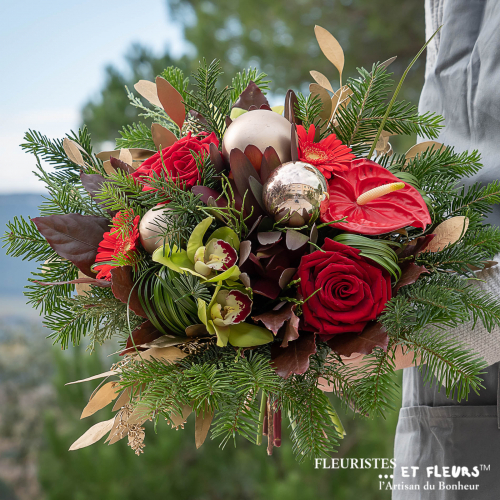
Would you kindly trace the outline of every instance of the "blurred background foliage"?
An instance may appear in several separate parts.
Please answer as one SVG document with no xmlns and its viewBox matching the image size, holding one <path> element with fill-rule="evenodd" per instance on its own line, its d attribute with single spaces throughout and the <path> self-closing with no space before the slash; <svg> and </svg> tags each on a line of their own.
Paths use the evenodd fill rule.
<svg viewBox="0 0 500 500">
<path fill-rule="evenodd" d="M 0 500 L 94 500 L 175 498 L 180 500 L 283 499 L 388 500 L 391 492 L 378 490 L 378 470 L 314 470 L 314 462 L 296 463 L 285 431 L 282 447 L 268 458 L 264 447 L 256 447 L 239 439 L 236 449 L 230 444 L 222 451 L 217 443 L 208 439 L 199 451 L 195 449 L 193 421 L 189 420 L 184 431 L 175 431 L 161 424 L 156 435 L 150 423 L 147 427 L 145 454 L 137 458 L 123 441 L 111 446 L 100 443 L 89 448 L 69 453 L 69 445 L 93 424 L 108 417 L 104 409 L 94 417 L 79 422 L 80 413 L 97 382 L 65 387 L 66 382 L 106 370 L 114 359 L 88 355 L 83 348 L 62 352 L 51 346 L 40 323 L 16 312 L 14 301 L 29 274 L 30 265 L 0 254 L 0 265 L 11 271 L 12 280 L 0 288 L 1 305 L 10 319 L 0 324 Z M 228 85 L 233 74 L 244 67 L 255 66 L 269 74 L 272 81 L 272 104 L 279 104 L 288 87 L 306 92 L 311 79 L 309 71 L 314 69 L 330 77 L 334 88 L 338 86 L 338 73 L 320 52 L 314 36 L 314 25 L 318 23 L 337 37 L 346 53 L 345 77 L 356 76 L 356 68 L 397 55 L 398 59 L 391 67 L 397 79 L 424 41 L 424 4 L 417 0 L 250 0 L 166 0 L 166 14 L 183 27 L 187 50 L 182 58 L 174 60 L 168 52 L 161 56 L 154 55 L 147 47 L 133 45 L 126 55 L 127 69 L 121 72 L 116 65 L 107 66 L 104 85 L 82 110 L 82 122 L 87 124 L 97 145 L 115 140 L 122 126 L 137 120 L 135 109 L 129 106 L 124 86 L 131 88 L 140 79 L 152 79 L 172 63 L 190 75 L 201 57 L 222 59 L 225 74 L 221 84 Z M 392 457 L 397 414 L 395 410 L 384 418 L 362 419 L 341 411 L 341 418 L 348 432 L 336 456 L 354 458 Z M 0 205 L 0 219 L 4 224 L 16 213 L 35 216 L 34 206 L 42 201 L 40 196 L 12 196 Z M 416 104 L 424 80 L 424 61 L 422 57 L 413 68 L 405 84 L 403 97 Z M 411 145 L 412 138 L 400 144 L 401 149 Z"/>
<path fill-rule="evenodd" d="M 337 70 L 321 53 L 314 35 L 314 26 L 318 24 L 330 31 L 339 41 L 346 55 L 344 77 L 357 76 L 356 67 L 371 68 L 372 64 L 396 55 L 398 59 L 390 66 L 397 79 L 424 43 L 424 4 L 416 0 L 299 0 L 167 0 L 167 14 L 184 29 L 187 51 L 181 59 L 173 60 L 168 53 L 156 58 L 145 46 L 133 45 L 126 57 L 129 70 L 121 73 L 114 65 L 106 67 L 106 83 L 97 96 L 84 105 L 81 123 L 86 123 L 95 141 L 115 140 L 121 127 L 137 119 L 136 110 L 129 105 L 124 86 L 130 89 L 140 79 L 153 80 L 167 65 L 175 64 L 189 76 L 203 57 L 210 61 L 217 58 L 222 60 L 224 73 L 221 84 L 229 85 L 234 74 L 243 68 L 256 67 L 270 75 L 273 105 L 281 104 L 288 87 L 306 93 L 311 82 L 310 70 L 320 71 L 330 79 L 335 90 L 339 86 Z M 423 84 L 424 74 L 424 57 L 414 65 L 405 83 L 402 97 L 416 103 Z"/>
</svg>

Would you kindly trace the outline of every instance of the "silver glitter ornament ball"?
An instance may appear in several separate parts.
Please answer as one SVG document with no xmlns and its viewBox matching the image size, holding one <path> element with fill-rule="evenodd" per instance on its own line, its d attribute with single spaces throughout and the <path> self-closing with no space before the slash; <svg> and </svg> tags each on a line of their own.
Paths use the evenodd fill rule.
<svg viewBox="0 0 500 500">
<path fill-rule="evenodd" d="M 169 219 L 174 216 L 170 212 L 172 211 L 167 207 L 162 209 L 154 208 L 149 210 L 142 218 L 139 225 L 140 242 L 146 251 L 151 254 L 159 247 L 163 245 L 164 239 L 160 235 L 168 225 Z"/>
<path fill-rule="evenodd" d="M 285 118 L 279 114 L 268 110 L 253 110 L 241 115 L 232 122 L 224 134 L 222 146 L 222 154 L 228 162 L 231 150 L 236 148 L 242 151 L 249 145 L 255 145 L 263 154 L 267 147 L 272 146 L 275 150 L 282 163 L 287 162 L 291 160 L 291 123 Z"/>
<path fill-rule="evenodd" d="M 267 212 L 274 217 L 276 221 L 283 220 L 283 224 L 292 227 L 298 227 L 307 223 L 313 214 L 321 209 L 323 204 L 328 204 L 328 184 L 322 173 L 314 166 L 301 161 L 284 163 L 274 170 L 263 187 L 262 197 Z"/>
</svg>

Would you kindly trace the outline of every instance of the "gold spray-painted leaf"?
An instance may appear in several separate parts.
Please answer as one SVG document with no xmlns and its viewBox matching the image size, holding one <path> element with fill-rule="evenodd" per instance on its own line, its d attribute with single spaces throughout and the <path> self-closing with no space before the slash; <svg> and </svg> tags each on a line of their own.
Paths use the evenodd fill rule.
<svg viewBox="0 0 500 500">
<path fill-rule="evenodd" d="M 147 159 L 154 155 L 156 151 L 147 149 L 137 148 L 130 148 L 126 150 L 131 153 L 132 159 L 132 163 L 127 163 L 130 165 L 135 169 L 136 169 Z M 109 161 L 111 157 L 117 158 L 123 161 L 124 154 L 123 150 L 116 150 L 112 151 L 103 151 L 95 155 L 104 162 L 103 167 L 107 173 L 114 173 L 115 169 L 111 165 Z M 127 158 L 130 160 L 130 157 Z"/>
<path fill-rule="evenodd" d="M 161 125 L 157 123 L 153 123 L 151 127 L 152 137 L 154 142 L 157 149 L 164 149 L 170 146 L 176 142 L 177 138 L 172 132 Z"/>
<path fill-rule="evenodd" d="M 314 80 L 321 86 L 325 89 L 330 91 L 333 93 L 335 92 L 332 87 L 330 82 L 326 76 L 319 72 L 311 69 L 310 73 Z"/>
<path fill-rule="evenodd" d="M 339 43 L 333 35 L 328 31 L 320 26 L 316 25 L 315 28 L 315 34 L 320 48 L 329 61 L 336 67 L 340 75 L 340 81 L 342 81 L 342 75 L 344 64 L 344 53 Z"/>
<path fill-rule="evenodd" d="M 195 437 L 196 449 L 200 448 L 206 439 L 213 419 L 214 413 L 208 409 L 206 403 L 205 404 L 204 412 L 196 415 L 195 426 Z"/>
<path fill-rule="evenodd" d="M 141 80 L 134 85 L 135 89 L 138 93 L 152 104 L 161 108 L 162 105 L 158 97 L 156 84 L 153 82 L 145 80 Z"/>
<path fill-rule="evenodd" d="M 185 118 L 185 108 L 183 103 L 181 94 L 167 81 L 161 77 L 156 77 L 156 84 L 158 97 L 164 110 L 172 120 L 172 121 L 178 125 L 179 129 L 182 129 Z"/>
<path fill-rule="evenodd" d="M 130 401 L 131 393 L 132 389 L 131 387 L 127 387 L 120 395 L 116 401 L 112 409 L 112 411 L 117 411 L 125 405 L 129 403 Z"/>
<path fill-rule="evenodd" d="M 109 382 L 103 385 L 93 396 L 82 412 L 81 419 L 85 418 L 93 414 L 106 406 L 118 397 L 119 392 L 120 388 L 119 386 L 119 382 L 113 381 L 115 382 Z"/>
<path fill-rule="evenodd" d="M 63 148 L 68 158 L 74 163 L 80 166 L 86 166 L 81 152 L 76 142 L 68 138 L 64 138 L 63 143 Z"/>
<path fill-rule="evenodd" d="M 165 361 L 171 363 L 182 359 L 188 355 L 176 347 L 171 346 L 169 347 L 164 347 L 160 348 L 156 347 L 151 348 L 141 353 L 141 358 L 148 361 L 154 358 L 159 361 Z"/>
<path fill-rule="evenodd" d="M 405 154 L 405 159 L 408 161 L 415 157 L 417 155 L 422 153 L 428 149 L 428 148 L 432 148 L 432 150 L 437 151 L 442 145 L 441 143 L 434 141 L 425 141 L 411 147 Z"/>
<path fill-rule="evenodd" d="M 397 59 L 397 56 L 393 56 L 380 64 L 380 66 L 385 68 L 385 69 Z"/>
<path fill-rule="evenodd" d="M 192 412 L 192 406 L 186 404 L 182 406 L 182 416 L 177 413 L 172 413 L 170 416 L 171 419 L 174 427 L 177 427 L 185 423 L 187 419 Z"/>
<path fill-rule="evenodd" d="M 120 150 L 118 158 L 121 161 L 128 164 L 128 165 L 132 166 L 133 162 L 133 156 L 130 150 L 125 148 Z"/>
<path fill-rule="evenodd" d="M 83 379 L 82 379 L 75 381 L 66 383 L 65 385 L 71 385 L 84 382 L 93 380 L 101 378 L 105 378 L 120 373 L 120 371 L 118 370 L 113 370 L 102 373 Z"/>
<path fill-rule="evenodd" d="M 103 168 L 107 175 L 110 176 L 116 173 L 116 171 L 109 160 L 107 160 L 103 162 Z"/>
<path fill-rule="evenodd" d="M 98 441 L 112 428 L 115 418 L 106 421 L 100 422 L 96 424 L 90 428 L 78 439 L 73 443 L 69 449 L 69 451 L 73 451 L 79 449 L 92 445 Z"/>
<path fill-rule="evenodd" d="M 423 252 L 437 252 L 443 250 L 448 245 L 457 242 L 467 231 L 469 223 L 469 219 L 464 216 L 457 216 L 446 220 L 437 226 L 433 232 L 435 235 Z"/>
<path fill-rule="evenodd" d="M 319 115 L 323 122 L 328 122 L 331 116 L 332 110 L 332 104 L 330 96 L 326 90 L 320 85 L 316 83 L 311 83 L 309 86 L 310 93 L 313 95 L 318 95 L 322 103 L 322 109 Z"/>
</svg>

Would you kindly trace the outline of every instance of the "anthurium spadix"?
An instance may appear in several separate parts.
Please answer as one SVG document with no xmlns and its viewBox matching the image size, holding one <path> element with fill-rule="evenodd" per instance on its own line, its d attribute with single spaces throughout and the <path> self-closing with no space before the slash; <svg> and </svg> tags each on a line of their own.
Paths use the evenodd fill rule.
<svg viewBox="0 0 500 500">
<path fill-rule="evenodd" d="M 252 301 L 249 296 L 238 290 L 220 290 L 220 285 L 218 285 L 211 301 L 208 305 L 202 299 L 198 299 L 198 315 L 200 320 L 205 326 L 210 334 L 217 335 L 217 345 L 221 347 L 230 344 L 236 347 L 250 347 L 265 344 L 272 341 L 273 337 L 273 333 L 262 327 L 244 322 L 250 313 L 252 308 Z"/>
<path fill-rule="evenodd" d="M 235 280 L 239 278 L 240 272 L 236 263 L 238 259 L 239 239 L 235 232 L 227 227 L 216 229 L 208 239 L 206 245 L 202 244 L 204 237 L 214 218 L 208 217 L 196 226 L 188 241 L 186 250 L 178 249 L 175 245 L 172 249 L 167 245 L 158 248 L 153 254 L 153 260 L 162 264 L 179 273 L 188 272 L 197 276 L 207 282 L 219 282 L 230 279 Z"/>
</svg>

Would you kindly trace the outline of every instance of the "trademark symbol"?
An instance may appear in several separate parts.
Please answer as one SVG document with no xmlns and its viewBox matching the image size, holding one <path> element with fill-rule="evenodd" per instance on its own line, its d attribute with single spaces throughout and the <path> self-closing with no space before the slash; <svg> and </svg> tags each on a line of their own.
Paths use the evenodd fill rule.
<svg viewBox="0 0 500 500">
<path fill-rule="evenodd" d="M 482 464 L 480 464 L 480 470 L 483 471 L 490 471 L 490 465 Z"/>
</svg>

